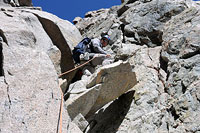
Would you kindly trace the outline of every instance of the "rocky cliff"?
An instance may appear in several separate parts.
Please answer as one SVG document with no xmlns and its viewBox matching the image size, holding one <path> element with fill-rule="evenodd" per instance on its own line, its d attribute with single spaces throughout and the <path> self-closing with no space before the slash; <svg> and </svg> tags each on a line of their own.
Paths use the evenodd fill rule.
<svg viewBox="0 0 200 133">
<path fill-rule="evenodd" d="M 199 70 L 199 60 L 200 48 L 199 31 L 200 13 L 199 2 L 183 0 L 126 0 L 119 6 L 115 6 L 109 9 L 101 9 L 97 11 L 93 11 L 86 13 L 85 18 L 77 18 L 73 21 L 83 36 L 97 37 L 104 33 L 108 33 L 111 37 L 112 41 L 112 46 L 108 48 L 115 56 L 115 61 L 119 60 L 128 61 L 136 74 L 138 84 L 116 100 L 108 104 L 86 120 L 94 123 L 88 131 L 89 132 L 174 132 L 200 132 L 199 117 L 200 104 L 199 99 L 199 79 L 200 75 Z"/>
<path fill-rule="evenodd" d="M 78 17 L 74 19 L 74 25 L 51 14 L 43 11 L 39 8 L 32 7 L 32 2 L 20 0 L 16 1 L 11 1 L 0 0 L 0 97 L 0 132 L 57 132 L 62 126 L 62 131 L 74 133 L 83 132 L 93 133 L 98 132 L 106 133 L 117 132 L 121 133 L 144 132 L 158 132 L 169 133 L 178 132 L 182 133 L 187 132 L 196 133 L 200 132 L 200 47 L 200 7 L 199 2 L 188 0 L 123 0 L 121 5 L 111 7 L 110 9 L 102 9 L 95 11 L 91 11 L 85 14 L 85 18 Z M 60 79 L 58 75 L 75 67 L 72 57 L 72 48 L 84 37 L 99 37 L 103 34 L 108 34 L 111 38 L 110 46 L 105 47 L 112 55 L 114 63 L 103 66 L 98 66 L 93 74 L 89 77 L 85 79 L 73 81 L 76 71 L 63 76 Z M 62 106 L 62 93 L 64 93 L 64 106 Z M 64 111 L 59 111 L 61 107 Z"/>
<path fill-rule="evenodd" d="M 11 132 L 56 132 L 58 129 L 58 123 L 61 98 L 61 93 L 58 82 L 58 74 L 68 70 L 74 67 L 71 51 L 75 44 L 79 42 L 82 38 L 76 27 L 69 22 L 46 12 L 40 11 L 40 8 L 27 7 L 12 7 L 6 3 L 0 6 L 0 53 L 1 57 L 0 64 L 0 108 L 0 132 L 6 133 Z M 62 118 L 64 126 L 63 127 L 63 131 L 71 130 L 71 131 L 75 132 L 79 131 L 78 127 L 69 121 L 71 120 L 64 109 Z M 70 75 L 62 78 L 64 78 L 70 81 Z"/>
</svg>

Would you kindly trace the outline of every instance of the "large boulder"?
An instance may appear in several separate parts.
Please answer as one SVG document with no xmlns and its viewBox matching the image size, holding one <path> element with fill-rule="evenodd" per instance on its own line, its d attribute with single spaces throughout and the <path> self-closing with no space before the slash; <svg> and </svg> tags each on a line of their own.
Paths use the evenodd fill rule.
<svg viewBox="0 0 200 133">
<path fill-rule="evenodd" d="M 137 82 L 136 77 L 134 72 L 132 72 L 132 69 L 129 63 L 127 62 L 118 61 L 118 62 L 109 65 L 103 66 L 104 67 L 98 69 L 92 76 L 89 81 L 85 84 L 84 83 L 82 84 L 85 91 L 81 92 L 76 92 L 76 95 L 72 95 L 66 102 L 66 108 L 68 111 L 72 119 L 77 115 L 80 113 L 84 116 L 93 114 L 94 113 L 103 106 L 109 102 L 117 98 L 121 95 L 126 92 L 134 86 Z M 76 83 L 75 83 L 72 88 L 73 89 L 77 90 L 76 87 Z M 76 82 L 80 84 L 80 81 Z"/>
<path fill-rule="evenodd" d="M 46 32 L 53 43 L 56 47 L 52 47 L 49 49 L 48 50 L 49 55 L 53 62 L 56 69 L 57 71 L 58 69 L 58 74 L 65 72 L 75 67 L 73 66 L 75 65 L 72 56 L 72 51 L 75 46 L 81 41 L 82 37 L 80 33 L 75 26 L 70 23 L 69 21 L 60 19 L 56 16 L 49 13 L 36 10 L 23 9 L 22 12 L 34 14 L 38 19 L 44 28 L 45 32 Z M 62 78 L 66 78 L 69 84 L 74 76 L 75 72 L 73 72 L 66 75 L 62 76 Z M 67 88 L 65 87 L 63 90 L 63 92 L 65 92 Z"/>
<path fill-rule="evenodd" d="M 28 10 L 16 9 L 9 7 L 2 7 L 0 13 L 0 57 L 0 104 L 1 108 L 0 113 L 1 118 L 0 123 L 0 132 L 57 132 L 58 122 L 60 113 L 61 93 L 58 82 L 58 73 L 62 72 L 61 68 L 63 67 L 63 72 L 67 68 L 73 68 L 73 61 L 71 57 L 71 49 L 79 40 L 81 36 L 77 29 L 67 21 L 62 20 L 53 15 L 46 13 L 44 15 L 48 14 L 49 19 L 46 20 L 52 22 L 52 28 L 57 27 L 57 22 L 59 26 L 64 28 L 61 30 L 51 31 L 57 33 L 58 38 L 50 37 L 51 33 L 44 29 L 44 25 L 36 14 Z M 62 121 L 65 126 L 61 127 L 63 131 L 81 132 L 77 126 L 72 122 L 66 110 L 63 110 Z M 55 70 L 56 64 L 61 58 L 68 59 L 67 61 L 68 65 L 60 65 L 63 63 L 59 63 L 59 68 Z M 54 43 L 63 42 L 63 47 L 59 47 Z M 52 55 L 58 55 L 58 59 L 52 60 Z M 70 34 L 70 32 L 74 32 L 73 37 L 65 36 Z M 60 53 L 66 52 L 64 58 Z M 39 13 L 44 14 L 41 10 Z"/>
<path fill-rule="evenodd" d="M 141 49 L 146 48 L 146 46 L 141 46 L 133 44 L 126 44 L 122 43 L 120 47 L 117 49 L 116 53 L 116 57 L 114 58 L 118 59 L 125 60 L 135 55 L 137 51 Z"/>
<path fill-rule="evenodd" d="M 117 61 L 119 62 L 114 63 L 110 65 L 105 66 L 97 71 L 90 80 L 87 86 L 87 88 L 90 88 L 96 85 L 101 84 L 101 88 L 98 96 L 96 102 L 92 108 L 90 112 L 94 112 L 101 108 L 102 106 L 111 101 L 115 99 L 121 95 L 126 92 L 134 86 L 137 82 L 136 76 L 134 72 L 132 72 L 132 69 L 129 63 L 127 62 Z"/>
<path fill-rule="evenodd" d="M 180 13 L 186 8 L 184 4 L 179 3 L 175 4 L 174 4 L 172 0 L 171 2 L 166 0 L 162 1 L 153 0 L 153 1 L 145 3 L 141 2 L 136 2 L 132 4 L 128 4 L 129 6 L 128 10 L 123 13 L 120 18 L 123 23 L 126 24 L 125 27 L 124 32 L 125 36 L 130 37 L 128 38 L 133 38 L 139 43 L 142 45 L 144 44 L 151 47 L 160 46 L 162 42 L 162 32 L 163 24 L 169 20 L 171 19 L 171 17 L 176 15 Z"/>
<path fill-rule="evenodd" d="M 160 64 L 160 57 L 161 47 L 150 48 L 139 46 L 135 49 L 131 48 L 127 54 L 134 53 L 134 55 L 130 54 L 129 61 L 136 75 L 138 83 L 133 87 L 129 91 L 129 92 L 124 94 L 114 101 L 109 103 L 87 120 L 90 121 L 96 121 L 96 126 L 88 131 L 91 132 L 98 132 L 96 131 L 105 132 L 113 132 L 117 130 L 120 132 L 126 131 L 127 132 L 137 132 L 141 131 L 145 132 L 156 131 L 163 129 L 163 131 L 167 131 L 167 128 L 163 126 L 159 129 L 156 125 L 159 121 L 156 121 L 161 118 L 161 110 L 166 111 L 168 95 L 164 91 L 164 85 L 163 81 L 165 81 L 166 77 L 166 73 L 161 69 Z"/>
<path fill-rule="evenodd" d="M 82 38 L 82 37 L 76 27 L 69 22 L 70 21 L 60 19 L 56 16 L 49 13 L 36 10 L 30 10 L 26 9 L 22 10 L 26 12 L 32 13 L 37 17 L 44 28 L 44 29 L 48 35 L 51 39 L 55 46 L 56 45 L 58 47 L 61 52 L 61 57 L 62 55 L 61 61 L 61 70 L 63 72 L 72 68 L 74 63 L 73 64 L 72 54 L 71 50 L 73 49 Z M 64 67 L 62 67 L 62 66 L 66 66 Z"/>
<path fill-rule="evenodd" d="M 31 10 L 26 9 L 18 10 L 8 9 L 4 8 L 4 11 L 0 12 L 2 13 L 2 24 L 9 22 L 11 26 L 10 27 L 9 29 L 7 26 L 2 26 L 2 30 L 7 38 L 10 38 L 7 43 L 13 43 L 13 44 L 17 43 L 20 38 L 22 42 L 23 40 L 24 45 L 32 45 L 32 47 L 36 47 L 48 53 L 49 53 L 50 57 L 53 57 L 50 55 L 55 54 L 59 55 L 59 50 L 61 55 L 62 56 L 57 56 L 57 61 L 61 60 L 60 61 L 59 65 L 55 65 L 58 71 L 56 72 L 59 74 L 68 70 L 74 67 L 74 65 L 71 51 L 76 44 L 82 39 L 82 37 L 76 27 L 74 26 L 69 22 L 65 20 L 63 20 L 53 15 L 46 12 Z M 54 64 L 58 64 L 54 58 L 55 61 Z M 17 34 L 13 34 L 14 31 L 15 33 L 20 32 Z M 18 24 L 18 27 L 15 27 L 16 24 Z M 14 30 L 10 33 L 9 30 Z M 20 37 L 22 36 L 21 35 L 25 34 L 25 36 Z M 8 16 L 4 18 L 3 19 L 4 16 Z M 11 21 L 14 20 L 16 21 Z"/>
<path fill-rule="evenodd" d="M 175 17 L 165 25 L 166 27 L 164 30 L 163 38 L 164 42 L 162 55 L 164 60 L 172 62 L 177 59 L 187 59 L 195 55 L 197 55 L 200 48 L 199 41 L 200 43 L 200 40 L 198 36 L 199 34 L 199 30 L 200 26 L 198 22 L 200 18 L 199 14 L 199 10 L 198 10 L 195 8 L 189 8 L 184 12 L 179 15 L 180 16 Z"/>
<path fill-rule="evenodd" d="M 56 131 L 56 127 L 59 114 L 59 109 L 61 94 L 57 81 L 57 75 L 53 65 L 47 54 L 43 52 L 35 50 L 30 47 L 22 46 L 7 45 L 6 43 L 3 43 L 3 64 L 4 78 L 4 87 L 6 84 L 6 88 L 1 88 L 2 92 L 7 92 L 2 94 L 1 106 L 2 108 L 1 113 L 2 119 L 0 128 L 2 132 L 39 132 L 43 132 Z M 57 110 L 54 109 L 57 108 Z"/>
<path fill-rule="evenodd" d="M 84 116 L 86 116 L 96 101 L 97 97 L 98 97 L 99 93 L 100 86 L 96 86 L 90 89 L 83 88 L 82 90 L 85 89 L 83 92 L 73 93 L 75 92 L 69 92 L 70 94 L 70 96 L 65 103 L 65 108 L 69 113 L 70 117 L 72 120 L 80 113 Z M 74 89 L 74 86 L 73 87 Z"/>
</svg>

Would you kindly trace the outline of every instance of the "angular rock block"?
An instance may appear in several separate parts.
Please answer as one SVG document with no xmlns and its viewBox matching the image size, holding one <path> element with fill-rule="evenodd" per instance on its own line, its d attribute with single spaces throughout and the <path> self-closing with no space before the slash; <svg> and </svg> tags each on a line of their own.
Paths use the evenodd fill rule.
<svg viewBox="0 0 200 133">
<path fill-rule="evenodd" d="M 69 99 L 66 103 L 66 107 L 72 119 L 77 115 L 80 113 L 84 116 L 93 113 L 109 102 L 117 98 L 121 95 L 123 94 L 133 87 L 137 82 L 135 73 L 133 72 L 132 71 L 131 65 L 127 62 L 118 61 L 118 62 L 108 65 L 98 69 L 92 76 L 89 80 L 87 86 L 86 84 L 87 89 L 85 89 L 86 91 L 80 94 L 75 95 L 73 98 L 69 98 Z"/>
</svg>

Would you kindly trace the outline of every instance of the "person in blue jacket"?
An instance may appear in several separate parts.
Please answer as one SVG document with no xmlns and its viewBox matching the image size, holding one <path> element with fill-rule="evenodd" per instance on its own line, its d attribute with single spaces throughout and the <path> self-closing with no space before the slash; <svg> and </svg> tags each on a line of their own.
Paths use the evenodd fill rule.
<svg viewBox="0 0 200 133">
<path fill-rule="evenodd" d="M 81 60 L 88 60 L 94 57 L 96 58 L 93 60 L 92 61 L 92 65 L 97 66 L 97 65 L 101 65 L 103 61 L 111 56 L 108 52 L 103 49 L 103 47 L 105 47 L 109 44 L 110 38 L 108 35 L 104 35 L 101 39 L 96 38 L 92 39 L 89 45 L 87 45 L 86 49 L 84 54 L 80 56 Z"/>
<path fill-rule="evenodd" d="M 110 38 L 108 35 L 103 35 L 101 39 L 96 38 L 92 39 L 89 45 L 87 45 L 86 49 L 84 54 L 80 55 L 80 60 L 84 61 L 84 60 L 86 61 L 94 57 L 95 57 L 89 64 L 83 67 L 83 75 L 87 75 L 88 76 L 95 71 L 95 67 L 98 65 L 102 65 L 104 61 L 105 62 L 107 62 L 104 64 L 110 64 L 110 60 L 109 59 L 111 56 L 108 52 L 103 49 L 105 47 L 109 44 Z"/>
</svg>

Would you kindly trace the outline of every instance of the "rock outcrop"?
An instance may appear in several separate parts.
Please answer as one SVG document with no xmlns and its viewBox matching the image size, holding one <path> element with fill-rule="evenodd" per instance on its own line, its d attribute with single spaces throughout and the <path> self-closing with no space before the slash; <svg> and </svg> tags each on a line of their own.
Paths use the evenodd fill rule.
<svg viewBox="0 0 200 133">
<path fill-rule="evenodd" d="M 73 22 L 75 26 L 69 22 L 61 19 L 49 13 L 41 11 L 41 9 L 32 7 L 32 2 L 28 0 L 0 0 L 0 104 L 1 108 L 0 113 L 0 132 L 54 132 L 58 131 L 59 125 L 60 107 L 63 107 L 62 118 L 62 131 L 75 133 L 84 132 L 90 133 L 99 132 L 107 133 L 114 132 L 164 132 L 178 132 L 183 133 L 187 132 L 196 133 L 200 132 L 200 59 L 200 40 L 199 36 L 200 32 L 200 3 L 190 0 L 121 0 L 122 4 L 108 9 L 102 9 L 95 11 L 91 11 L 85 14 L 85 18 L 76 17 Z M 105 47 L 114 58 L 114 63 L 103 66 L 97 66 L 93 74 L 81 80 L 73 80 L 76 71 L 63 76 L 59 80 L 58 75 L 75 67 L 72 57 L 72 49 L 84 36 L 93 37 L 99 37 L 104 34 L 108 34 L 111 37 L 110 46 Z M 65 96 L 64 106 L 61 106 L 61 91 L 59 86 L 60 84 Z"/>
<path fill-rule="evenodd" d="M 1 58 L 0 63 L 0 104 L 1 108 L 0 113 L 1 118 L 0 121 L 0 132 L 56 132 L 58 127 L 58 123 L 61 99 L 61 91 L 58 82 L 58 74 L 74 67 L 73 61 L 71 53 L 72 47 L 82 39 L 82 37 L 77 29 L 69 22 L 61 19 L 51 14 L 42 11 L 30 10 L 20 7 L 21 8 L 5 7 L 1 7 L 0 16 L 1 21 L 0 24 L 0 54 Z M 63 125 L 64 123 L 63 130 L 65 132 L 69 130 L 76 132 L 80 131 L 78 127 L 73 123 L 72 123 L 66 110 L 63 110 Z"/>
<path fill-rule="evenodd" d="M 157 0 L 129 0 L 123 1 L 122 5 L 113 7 L 108 10 L 101 9 L 105 15 L 103 20 L 101 14 L 83 18 L 78 20 L 76 24 L 78 28 L 84 36 L 99 36 L 104 32 L 110 35 L 113 41 L 112 46 L 107 49 L 112 50 L 116 61 L 121 60 L 128 61 L 131 65 L 136 75 L 138 82 L 134 87 L 114 101 L 107 104 L 91 116 L 87 118 L 87 121 L 93 123 L 87 132 L 169 132 L 198 132 L 200 126 L 198 121 L 200 112 L 199 93 L 199 81 L 200 77 L 199 72 L 199 26 L 198 22 L 200 21 L 199 14 L 200 8 L 197 2 L 189 0 L 184 1 L 172 0 L 165 0 L 161 1 Z M 81 27 L 84 22 L 85 30 Z"/>
<path fill-rule="evenodd" d="M 105 66 L 97 70 L 97 72 L 92 75 L 88 81 L 79 81 L 71 85 L 70 89 L 68 89 L 72 91 L 68 92 L 72 94 L 72 95 L 66 102 L 66 108 L 68 111 L 72 119 L 74 119 L 76 115 L 80 113 L 84 116 L 92 114 L 109 102 L 117 98 L 121 95 L 126 92 L 134 86 L 137 82 L 136 77 L 134 72 L 132 72 L 132 68 L 128 62 L 124 63 L 122 61 L 118 61 L 118 62 L 108 65 Z M 82 83 L 82 85 L 79 84 Z M 86 82 L 88 83 L 83 83 Z"/>
</svg>

